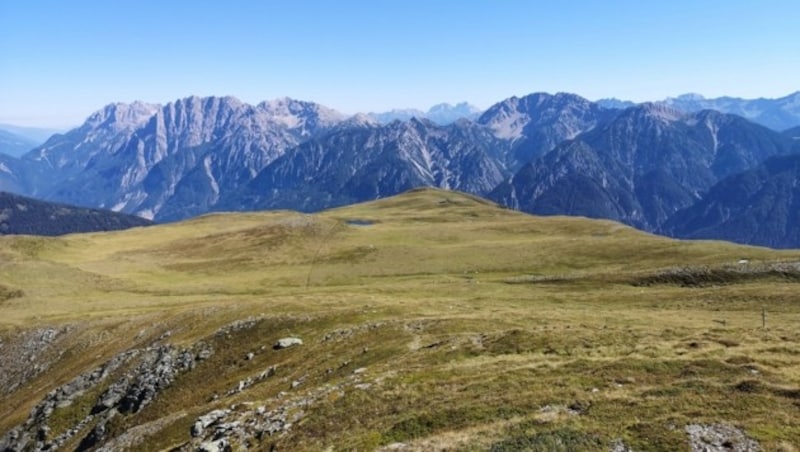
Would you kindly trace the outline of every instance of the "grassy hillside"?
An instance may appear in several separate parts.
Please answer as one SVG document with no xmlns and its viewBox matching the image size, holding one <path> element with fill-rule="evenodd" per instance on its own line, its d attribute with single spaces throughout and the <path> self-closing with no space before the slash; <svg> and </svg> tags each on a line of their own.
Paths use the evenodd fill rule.
<svg viewBox="0 0 800 452">
<path fill-rule="evenodd" d="M 531 217 L 463 194 L 421 189 L 394 198 L 308 215 L 286 212 L 209 215 L 185 222 L 117 232 L 75 235 L 56 238 L 0 237 L 0 350 L 5 355 L 0 378 L 0 435 L 25 422 L 34 407 L 52 390 L 132 349 L 118 367 L 108 366 L 107 376 L 50 410 L 41 442 L 67 435 L 63 448 L 92 447 L 105 442 L 115 449 L 156 450 L 194 447 L 218 434 L 236 448 L 296 450 L 403 448 L 410 449 L 530 450 L 689 450 L 693 428 L 711 443 L 715 426 L 742 432 L 768 450 L 791 450 L 800 443 L 799 278 L 800 251 L 779 251 L 714 242 L 683 242 L 645 234 L 613 222 L 561 217 Z M 198 356 L 140 408 L 103 411 L 98 402 L 115 382 L 135 373 L 137 362 L 167 346 Z M 227 430 L 213 421 L 194 439 L 190 432 L 198 418 L 216 409 L 232 409 L 223 420 L 242 424 Z M 282 337 L 300 337 L 304 344 L 276 351 L 272 345 Z M 275 429 L 251 427 L 272 418 Z"/>
</svg>

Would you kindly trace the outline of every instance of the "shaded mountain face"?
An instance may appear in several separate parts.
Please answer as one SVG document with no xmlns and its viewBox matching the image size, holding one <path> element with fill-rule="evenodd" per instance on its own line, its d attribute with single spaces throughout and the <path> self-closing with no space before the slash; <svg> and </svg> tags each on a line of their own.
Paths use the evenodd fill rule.
<svg viewBox="0 0 800 452">
<path fill-rule="evenodd" d="M 393 195 L 415 187 L 428 186 L 452 189 L 478 194 L 486 194 L 509 174 L 502 162 L 503 143 L 498 140 L 485 128 L 463 119 L 443 128 L 429 121 L 413 119 L 407 122 L 397 121 L 384 126 L 364 122 L 339 128 L 330 134 L 309 141 L 291 150 L 270 164 L 245 188 L 221 203 L 223 209 L 248 209 L 285 208 L 310 211 Z"/>
<path fill-rule="evenodd" d="M 82 232 L 89 232 L 119 230 L 134 227 L 152 225 L 150 221 L 136 216 L 101 210 L 82 208 L 41 201 L 5 192 L 0 192 L 0 234 L 22 234 L 51 236 Z"/>
<path fill-rule="evenodd" d="M 736 116 L 710 111 L 689 114 L 658 104 L 644 104 L 624 111 L 613 120 L 560 145 L 536 161 L 525 166 L 513 177 L 496 188 L 489 197 L 505 205 L 533 213 L 579 215 L 617 220 L 650 231 L 655 230 L 675 212 L 696 202 L 706 190 L 722 178 L 753 167 L 769 157 L 791 152 L 792 144 L 786 137 Z"/>
<path fill-rule="evenodd" d="M 49 166 L 58 176 L 47 183 L 41 183 L 35 194 L 48 199 L 133 213 L 149 218 L 183 218 L 207 211 L 215 205 L 222 193 L 252 179 L 257 172 L 288 149 L 331 127 L 343 118 L 337 112 L 312 103 L 281 99 L 252 106 L 231 97 L 189 97 L 161 107 L 139 104 L 110 106 L 92 116 L 82 127 L 62 136 L 56 136 L 25 157 Z"/>
<path fill-rule="evenodd" d="M 27 162 L 8 155 L 0 153 L 0 191 L 5 191 L 17 193 L 24 193 L 28 191 L 31 180 L 37 179 L 37 173 L 38 169 L 36 165 L 32 165 Z"/>
<path fill-rule="evenodd" d="M 481 115 L 477 122 L 488 127 L 498 139 L 510 142 L 511 150 L 507 157 L 506 165 L 516 169 L 549 151 L 562 141 L 573 138 L 612 118 L 617 111 L 606 109 L 577 95 L 565 93 L 552 95 L 545 93 L 536 93 L 520 98 L 512 97 L 494 105 Z"/>
<path fill-rule="evenodd" d="M 800 154 L 770 158 L 760 166 L 724 179 L 710 189 L 707 195 L 697 203 L 678 212 L 663 225 L 660 232 L 675 237 L 695 239 L 720 239 L 741 243 L 780 248 L 800 247 L 800 188 L 797 183 L 800 178 Z"/>
<path fill-rule="evenodd" d="M 784 131 L 783 134 L 789 138 L 795 140 L 796 142 L 800 142 L 800 126 L 798 126 Z"/>
</svg>

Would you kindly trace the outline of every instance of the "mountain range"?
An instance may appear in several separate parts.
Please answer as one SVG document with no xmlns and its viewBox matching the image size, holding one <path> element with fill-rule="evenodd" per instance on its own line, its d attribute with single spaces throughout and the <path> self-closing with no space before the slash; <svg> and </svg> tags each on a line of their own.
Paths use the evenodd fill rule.
<svg viewBox="0 0 800 452">
<path fill-rule="evenodd" d="M 518 173 L 495 189 L 489 197 L 503 204 L 528 212 L 542 214 L 562 214 L 614 219 L 648 231 L 659 231 L 661 225 L 675 212 L 696 202 L 716 183 L 726 176 L 752 168 L 767 158 L 791 152 L 793 143 L 782 135 L 737 116 L 707 110 L 697 113 L 685 113 L 661 104 L 645 104 L 624 110 L 610 121 L 559 145 L 542 157 L 525 165 Z"/>
<path fill-rule="evenodd" d="M 800 125 L 800 91 L 775 99 L 760 98 L 756 99 L 746 99 L 726 96 L 715 98 L 707 98 L 697 93 L 689 93 L 655 102 L 686 112 L 698 112 L 704 110 L 711 110 L 738 115 L 777 131 L 782 131 Z M 597 103 L 607 108 L 627 108 L 637 105 L 633 102 L 613 99 L 600 99 Z"/>
<path fill-rule="evenodd" d="M 138 102 L 110 105 L 91 115 L 81 127 L 55 135 L 20 158 L 0 155 L 0 189 L 48 200 L 93 208 L 104 208 L 160 221 L 174 221 L 217 210 L 292 209 L 306 212 L 389 196 L 421 185 L 457 190 L 485 196 L 507 206 L 538 214 L 572 214 L 620 221 L 650 231 L 682 237 L 724 238 L 746 243 L 782 247 L 800 246 L 791 209 L 773 209 L 766 219 L 754 202 L 764 204 L 775 200 L 748 192 L 748 200 L 725 198 L 725 211 L 745 219 L 729 222 L 708 216 L 709 209 L 721 209 L 719 194 L 732 185 L 757 180 L 768 188 L 789 179 L 786 173 L 763 167 L 771 159 L 800 151 L 797 128 L 783 134 L 735 114 L 706 109 L 691 112 L 705 101 L 697 96 L 628 106 L 610 101 L 595 103 L 570 93 L 537 93 L 498 102 L 473 120 L 461 118 L 443 125 L 415 115 L 411 119 L 378 119 L 373 114 L 350 117 L 318 104 L 285 98 L 251 105 L 232 97 L 189 97 L 162 106 Z M 797 94 L 776 100 L 778 110 L 791 113 Z M 781 117 L 764 107 L 757 118 Z M 782 227 L 786 234 L 759 233 Z"/>
</svg>

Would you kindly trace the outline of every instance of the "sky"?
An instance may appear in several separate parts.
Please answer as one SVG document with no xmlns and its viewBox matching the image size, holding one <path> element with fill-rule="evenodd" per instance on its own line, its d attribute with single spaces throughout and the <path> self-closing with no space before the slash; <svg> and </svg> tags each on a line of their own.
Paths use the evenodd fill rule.
<svg viewBox="0 0 800 452">
<path fill-rule="evenodd" d="M 319 103 L 348 114 L 404 108 L 426 109 L 437 103 L 467 101 L 483 109 L 506 98 L 537 92 L 572 92 L 593 100 L 609 97 L 638 101 L 656 100 L 693 91 L 711 97 L 726 95 L 749 98 L 785 96 L 800 89 L 800 3 L 796 0 L 561 0 L 557 1 L 407 0 L 336 1 L 239 0 L 221 1 L 157 0 L 0 0 L 0 123 L 63 128 L 79 125 L 88 115 L 109 103 L 136 101 L 165 103 L 191 95 L 232 95 L 250 104 L 285 96 Z"/>
</svg>

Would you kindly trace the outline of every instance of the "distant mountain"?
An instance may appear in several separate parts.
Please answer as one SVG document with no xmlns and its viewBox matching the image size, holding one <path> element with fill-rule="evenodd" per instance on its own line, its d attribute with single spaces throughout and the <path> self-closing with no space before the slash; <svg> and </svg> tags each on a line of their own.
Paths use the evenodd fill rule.
<svg viewBox="0 0 800 452">
<path fill-rule="evenodd" d="M 53 135 L 59 133 L 63 133 L 63 130 L 59 129 L 35 127 L 28 127 L 9 124 L 0 124 L 0 129 L 22 137 L 38 145 L 42 144 Z"/>
<path fill-rule="evenodd" d="M 784 97 L 776 99 L 745 99 L 730 97 L 723 97 L 712 99 L 708 99 L 696 94 L 688 94 L 664 100 L 665 104 L 682 110 L 691 112 L 709 109 L 741 116 L 768 127 L 774 130 L 780 131 L 800 125 L 800 91 Z"/>
<path fill-rule="evenodd" d="M 24 158 L 46 164 L 58 176 L 40 183 L 34 194 L 50 200 L 132 213 L 148 218 L 160 218 L 162 209 L 170 219 L 184 218 L 211 210 L 223 193 L 252 179 L 256 173 L 286 150 L 332 127 L 345 118 L 339 113 L 316 104 L 288 99 L 280 99 L 255 106 L 243 103 L 232 97 L 190 97 L 160 107 L 146 104 L 114 104 L 93 115 L 82 127 L 53 138 Z"/>
<path fill-rule="evenodd" d="M 481 110 L 465 102 L 462 102 L 455 105 L 445 103 L 437 104 L 430 108 L 427 112 L 416 109 L 395 109 L 387 112 L 379 113 L 369 113 L 367 116 L 382 124 L 387 124 L 396 120 L 407 121 L 413 118 L 422 119 L 427 119 L 439 125 L 445 125 L 450 124 L 459 119 L 467 119 L 474 120 L 480 115 Z"/>
<path fill-rule="evenodd" d="M 610 109 L 626 109 L 638 105 L 634 102 L 625 100 L 621 100 L 616 98 L 604 98 L 596 101 L 596 103 L 602 107 Z"/>
<path fill-rule="evenodd" d="M 5 192 L 0 192 L 0 234 L 22 234 L 51 236 L 72 233 L 119 230 L 133 227 L 149 225 L 153 223 L 140 217 L 101 210 L 81 208 L 41 201 Z"/>
<path fill-rule="evenodd" d="M 509 174 L 502 162 L 503 143 L 493 137 L 488 129 L 466 120 L 460 120 L 447 126 L 439 126 L 428 120 L 413 119 L 405 122 L 396 121 L 386 125 L 361 122 L 308 141 L 289 151 L 270 164 L 242 190 L 219 204 L 222 209 L 274 209 L 283 208 L 310 211 L 393 195 L 415 187 L 428 186 L 459 190 L 479 194 L 486 194 Z"/>
<path fill-rule="evenodd" d="M 726 178 L 711 188 L 708 194 L 696 204 L 678 212 L 661 228 L 661 232 L 675 237 L 697 239 L 720 239 L 741 243 L 781 248 L 800 248 L 800 187 L 797 182 L 800 178 L 800 154 L 771 158 L 756 168 Z"/>
<path fill-rule="evenodd" d="M 478 108 L 465 102 L 454 105 L 443 103 L 432 106 L 428 111 L 425 117 L 436 124 L 443 125 L 450 124 L 459 119 L 463 119 L 474 120 L 478 118 L 482 111 Z"/>
<path fill-rule="evenodd" d="M 736 116 L 710 111 L 688 114 L 661 104 L 645 104 L 622 111 L 615 119 L 560 145 L 539 159 L 525 166 L 509 180 L 500 185 L 491 193 L 490 198 L 508 206 L 531 213 L 578 215 L 616 220 L 653 232 L 674 213 L 697 202 L 703 193 L 722 178 L 752 168 L 769 157 L 792 152 L 792 142 L 780 134 Z"/>
<path fill-rule="evenodd" d="M 315 103 L 283 98 L 251 106 L 232 97 L 188 97 L 162 106 L 142 103 L 109 105 L 90 116 L 82 126 L 51 138 L 19 159 L 0 154 L 0 188 L 52 201 L 129 213 L 161 221 L 179 220 L 210 211 L 282 208 L 310 211 L 393 195 L 414 187 L 427 186 L 453 189 L 490 197 L 503 204 L 532 213 L 580 215 L 613 219 L 650 231 L 669 231 L 690 235 L 694 230 L 678 228 L 690 221 L 676 215 L 704 201 L 714 186 L 727 178 L 756 168 L 769 158 L 800 151 L 800 126 L 779 133 L 739 116 L 701 108 L 711 101 L 697 95 L 617 109 L 629 104 L 612 98 L 595 103 L 570 93 L 535 93 L 497 102 L 473 121 L 462 118 L 443 126 L 412 111 L 413 118 L 382 123 L 373 114 L 348 117 Z M 464 104 L 435 106 L 423 115 L 445 122 L 456 116 L 475 113 L 474 107 Z M 793 111 L 792 95 L 769 105 L 787 114 Z"/>
<path fill-rule="evenodd" d="M 594 103 L 574 94 L 560 93 L 553 95 L 545 93 L 534 93 L 521 98 L 513 97 L 500 102 L 492 106 L 478 118 L 477 122 L 488 127 L 498 139 L 510 142 L 511 150 L 507 157 L 508 167 L 517 168 L 550 150 L 562 141 L 573 138 L 579 134 L 592 129 L 599 124 L 612 118 L 617 111 L 605 109 Z"/>
<path fill-rule="evenodd" d="M 755 99 L 746 99 L 731 97 L 707 98 L 699 94 L 693 93 L 684 94 L 673 98 L 669 98 L 655 102 L 683 111 L 692 113 L 704 110 L 714 110 L 725 113 L 738 115 L 777 131 L 782 131 L 795 126 L 800 126 L 800 91 L 783 97 L 774 99 L 759 98 Z M 601 99 L 597 103 L 606 108 L 626 108 L 637 104 L 629 101 L 624 101 L 613 99 Z"/>
<path fill-rule="evenodd" d="M 54 135 L 43 144 L 24 155 L 23 159 L 40 167 L 47 177 L 40 180 L 32 181 L 30 195 L 81 205 L 93 205 L 89 197 L 96 194 L 86 193 L 87 199 L 76 199 L 72 197 L 57 198 L 52 196 L 50 192 L 57 189 L 60 184 L 80 176 L 90 163 L 107 156 L 111 156 L 132 137 L 138 127 L 142 126 L 158 109 L 158 105 L 136 102 L 132 104 L 117 103 L 109 105 L 91 115 L 83 125 L 65 133 Z"/>
<path fill-rule="evenodd" d="M 23 136 L 11 132 L 6 130 L 0 129 L 0 154 L 5 154 L 14 157 L 19 157 L 40 144 L 40 143 Z"/>
</svg>

